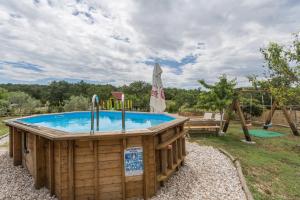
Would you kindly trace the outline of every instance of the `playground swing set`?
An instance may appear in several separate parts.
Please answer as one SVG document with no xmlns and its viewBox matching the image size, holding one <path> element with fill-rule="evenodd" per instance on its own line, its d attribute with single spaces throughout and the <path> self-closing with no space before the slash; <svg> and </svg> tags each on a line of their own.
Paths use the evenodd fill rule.
<svg viewBox="0 0 300 200">
<path fill-rule="evenodd" d="M 276 102 L 273 98 L 271 95 L 270 100 L 271 104 L 270 105 L 271 109 L 267 116 L 264 120 L 265 122 L 263 126 L 263 129 L 249 129 L 252 125 L 252 112 L 253 100 L 252 93 L 256 92 L 260 92 L 262 93 L 262 97 L 263 113 L 264 113 L 266 105 L 264 103 L 264 97 L 263 93 L 269 91 L 263 90 L 246 90 L 244 89 L 237 92 L 242 93 L 249 93 L 251 94 L 250 101 L 250 121 L 246 121 L 244 114 L 241 108 L 241 105 L 238 99 L 239 98 L 235 98 L 232 103 L 229 109 L 230 112 L 236 112 L 239 116 L 242 127 L 243 132 L 245 136 L 245 141 L 248 142 L 252 142 L 251 135 L 261 137 L 274 137 L 283 135 L 283 134 L 276 132 L 271 131 L 267 130 L 273 126 L 272 121 L 272 119 L 276 110 L 277 109 L 281 109 L 292 131 L 295 136 L 299 136 L 300 135 L 296 125 L 291 118 L 286 106 L 281 106 L 279 107 Z M 227 118 L 224 124 L 223 131 L 225 133 L 226 133 L 230 123 L 230 117 L 227 117 Z"/>
</svg>

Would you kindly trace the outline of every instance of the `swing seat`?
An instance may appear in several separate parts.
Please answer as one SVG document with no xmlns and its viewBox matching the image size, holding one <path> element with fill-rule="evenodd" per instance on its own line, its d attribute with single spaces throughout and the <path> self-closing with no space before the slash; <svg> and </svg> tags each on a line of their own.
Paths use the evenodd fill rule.
<svg viewBox="0 0 300 200">
<path fill-rule="evenodd" d="M 264 124 L 264 128 L 271 128 L 272 127 L 272 123 L 268 123 L 270 124 Z"/>
</svg>

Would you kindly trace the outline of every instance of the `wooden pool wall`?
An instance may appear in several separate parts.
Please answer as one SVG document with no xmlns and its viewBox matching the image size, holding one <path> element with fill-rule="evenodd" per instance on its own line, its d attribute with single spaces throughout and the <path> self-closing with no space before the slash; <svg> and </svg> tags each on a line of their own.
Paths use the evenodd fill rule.
<svg viewBox="0 0 300 200">
<path fill-rule="evenodd" d="M 185 142 L 185 137 L 186 133 L 183 128 L 184 123 L 187 119 L 177 119 L 175 122 L 153 128 L 147 131 L 133 132 L 124 134 L 120 133 L 111 133 L 99 135 L 90 135 L 84 134 L 78 135 L 51 133 L 50 135 L 51 130 L 40 128 L 29 127 L 25 125 L 12 122 L 6 123 L 9 127 L 9 153 L 13 160 L 14 165 L 21 165 L 28 169 L 29 173 L 33 176 L 35 188 L 45 187 L 49 189 L 51 194 L 56 196 L 60 199 L 84 199 L 89 200 L 96 199 L 129 199 L 142 198 L 146 199 L 154 195 L 160 187 L 183 163 L 186 155 Z M 134 176 L 125 176 L 124 161 L 124 151 L 131 147 L 142 147 L 143 151 L 143 158 L 144 170 L 142 175 Z"/>
</svg>

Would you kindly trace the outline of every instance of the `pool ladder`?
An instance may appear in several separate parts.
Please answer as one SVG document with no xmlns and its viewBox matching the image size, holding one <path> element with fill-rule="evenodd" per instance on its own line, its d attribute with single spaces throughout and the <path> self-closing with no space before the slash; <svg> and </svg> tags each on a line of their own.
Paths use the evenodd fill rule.
<svg viewBox="0 0 300 200">
<path fill-rule="evenodd" d="M 96 122 L 96 131 L 99 131 L 99 97 L 97 95 L 93 95 L 92 99 L 91 116 L 91 127 L 90 134 L 94 134 L 94 130 L 95 112 L 95 106 L 96 108 L 96 113 L 97 117 Z M 125 133 L 125 113 L 124 100 L 125 98 L 123 93 L 122 96 L 122 132 Z"/>
<path fill-rule="evenodd" d="M 92 100 L 91 115 L 91 127 L 90 134 L 94 134 L 94 127 L 95 119 L 94 121 L 95 115 L 94 117 L 95 113 L 95 106 L 96 108 L 96 131 L 99 131 L 99 97 L 97 95 L 93 95 Z"/>
</svg>

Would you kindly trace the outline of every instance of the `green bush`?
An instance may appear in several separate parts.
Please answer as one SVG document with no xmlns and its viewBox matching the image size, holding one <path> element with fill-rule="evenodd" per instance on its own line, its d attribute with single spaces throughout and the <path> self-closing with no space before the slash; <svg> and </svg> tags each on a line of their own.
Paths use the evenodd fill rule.
<svg viewBox="0 0 300 200">
<path fill-rule="evenodd" d="M 89 110 L 90 102 L 88 98 L 81 96 L 71 96 L 69 100 L 65 101 L 64 107 L 63 107 L 65 111 L 84 111 Z"/>
<path fill-rule="evenodd" d="M 0 100 L 0 116 L 4 116 L 8 114 L 9 108 L 9 102 L 7 100 L 1 99 Z"/>
<path fill-rule="evenodd" d="M 166 103 L 166 111 L 170 113 L 174 113 L 178 111 L 178 107 L 175 101 L 171 100 L 167 100 Z"/>
<path fill-rule="evenodd" d="M 8 94 L 9 110 L 10 114 L 17 115 L 25 115 L 35 113 L 35 109 L 41 105 L 40 101 L 33 98 L 27 94 L 23 92 L 9 92 Z"/>
</svg>

